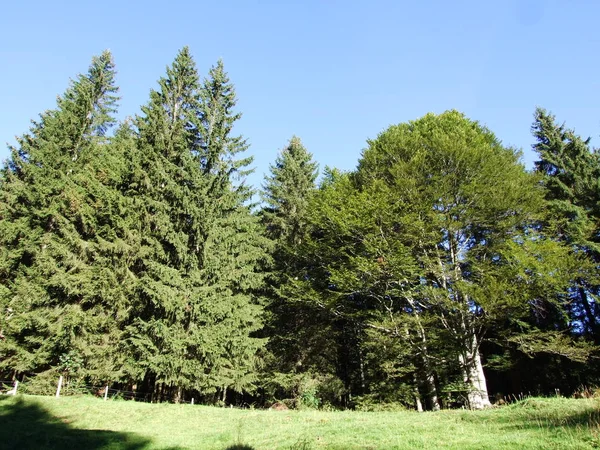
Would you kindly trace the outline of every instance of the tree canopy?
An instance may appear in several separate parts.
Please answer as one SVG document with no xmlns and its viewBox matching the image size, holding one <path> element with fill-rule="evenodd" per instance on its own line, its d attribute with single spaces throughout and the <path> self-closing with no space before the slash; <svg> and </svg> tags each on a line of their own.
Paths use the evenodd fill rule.
<svg viewBox="0 0 600 450">
<path fill-rule="evenodd" d="M 354 171 L 344 172 L 327 167 L 318 182 L 318 164 L 296 135 L 279 151 L 264 180 L 258 204 L 246 178 L 252 172 L 248 141 L 235 131 L 241 117 L 234 85 L 220 60 L 201 78 L 189 48 L 181 48 L 135 117 L 118 122 L 116 72 L 110 52 L 94 57 L 87 72 L 74 78 L 53 109 L 44 112 L 18 140 L 0 174 L 0 376 L 24 382 L 31 393 L 51 393 L 60 374 L 71 384 L 113 386 L 152 401 L 185 401 L 193 397 L 208 403 L 261 405 L 281 400 L 294 407 L 328 406 L 369 409 L 386 402 L 423 410 L 459 406 L 484 409 L 498 393 L 574 391 L 586 384 L 598 384 L 597 352 L 600 341 L 599 277 L 600 161 L 597 150 L 547 111 L 537 108 L 532 126 L 533 146 L 539 157 L 532 172 L 524 168 L 519 150 L 505 146 L 487 127 L 454 110 L 391 126 L 369 141 Z"/>
</svg>

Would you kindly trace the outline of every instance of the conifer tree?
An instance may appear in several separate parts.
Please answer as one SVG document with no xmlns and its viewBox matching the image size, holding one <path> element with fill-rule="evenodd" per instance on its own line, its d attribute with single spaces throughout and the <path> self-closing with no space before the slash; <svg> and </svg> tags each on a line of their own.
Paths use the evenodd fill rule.
<svg viewBox="0 0 600 450">
<path fill-rule="evenodd" d="M 131 158 L 133 162 L 127 195 L 132 197 L 139 215 L 140 255 L 132 268 L 139 280 L 136 296 L 136 318 L 128 330 L 130 348 L 137 361 L 130 374 L 131 378 L 143 379 L 146 386 L 153 389 L 158 398 L 173 398 L 177 401 L 188 391 L 194 390 L 206 395 L 218 393 L 224 401 L 229 387 L 240 392 L 251 387 L 254 379 L 254 358 L 263 341 L 250 335 L 261 327 L 262 308 L 252 294 L 262 283 L 259 266 L 266 257 L 258 223 L 245 203 L 252 193 L 242 183 L 235 185 L 235 177 L 247 173 L 243 170 L 252 159 L 235 160 L 235 155 L 246 150 L 247 146 L 242 138 L 230 136 L 233 126 L 240 115 L 232 111 L 236 103 L 235 92 L 219 62 L 202 85 L 188 49 L 184 47 L 159 83 L 159 90 L 151 92 L 150 101 L 137 121 L 137 147 Z"/>
<path fill-rule="evenodd" d="M 152 90 L 148 104 L 142 108 L 143 115 L 136 118 L 135 123 L 137 131 L 136 146 L 131 152 L 130 159 L 132 163 L 125 188 L 127 196 L 131 198 L 137 215 L 135 233 L 140 237 L 140 249 L 131 269 L 138 281 L 135 296 L 135 318 L 128 330 L 130 349 L 136 360 L 129 375 L 132 379 L 145 380 L 145 389 L 155 390 L 156 395 L 180 399 L 183 389 L 190 389 L 203 372 L 200 343 L 197 327 L 198 303 L 198 273 L 201 253 L 205 235 L 203 210 L 206 183 L 200 170 L 199 79 L 195 64 L 187 47 L 182 49 L 159 82 L 159 90 Z"/>
<path fill-rule="evenodd" d="M 318 170 L 318 164 L 312 160 L 312 155 L 307 151 L 298 137 L 293 136 L 287 145 L 277 157 L 275 164 L 270 166 L 271 174 L 266 177 L 262 197 L 266 204 L 261 212 L 263 223 L 265 223 L 270 237 L 289 247 L 301 243 L 307 227 L 306 222 L 307 208 L 310 196 L 316 187 L 315 183 Z"/>
<path fill-rule="evenodd" d="M 538 108 L 535 113 L 535 121 L 531 129 L 537 141 L 533 146 L 540 159 L 535 162 L 536 171 L 542 175 L 546 198 L 549 203 L 549 209 L 554 220 L 551 227 L 547 227 L 549 233 L 556 235 L 560 240 L 575 247 L 578 252 L 585 256 L 585 263 L 581 264 L 573 281 L 573 286 L 571 291 L 573 319 L 582 324 L 586 333 L 593 337 L 596 343 L 600 342 L 600 312 L 594 299 L 600 292 L 600 280 L 597 275 L 597 267 L 600 262 L 600 236 L 598 224 L 600 217 L 600 154 L 590 147 L 590 139 L 583 139 L 572 130 L 556 123 L 555 117 L 543 109 Z"/>
<path fill-rule="evenodd" d="M 267 333 L 270 337 L 269 347 L 271 364 L 267 366 L 272 383 L 284 390 L 288 396 L 301 396 L 301 385 L 313 373 L 325 373 L 329 370 L 319 362 L 325 358 L 326 348 L 331 346 L 331 335 L 326 332 L 331 329 L 323 323 L 327 320 L 325 312 L 318 309 L 312 304 L 285 291 L 286 285 L 298 275 L 302 257 L 300 253 L 300 247 L 308 233 L 308 206 L 310 198 L 315 192 L 318 166 L 297 136 L 293 136 L 286 147 L 278 154 L 274 164 L 270 166 L 270 174 L 266 176 L 261 194 L 264 204 L 260 212 L 261 221 L 265 227 L 268 236 L 273 242 L 273 263 L 268 282 L 269 310 L 269 320 L 267 326 Z"/>
<path fill-rule="evenodd" d="M 268 241 L 264 238 L 258 220 L 251 212 L 250 200 L 253 193 L 245 184 L 244 177 L 251 172 L 248 167 L 253 158 L 240 156 L 249 147 L 243 137 L 234 135 L 233 128 L 242 115 L 234 110 L 237 101 L 234 88 L 220 60 L 216 66 L 212 67 L 200 90 L 201 103 L 200 124 L 202 143 L 199 156 L 204 176 L 208 183 L 203 211 L 205 242 L 201 255 L 201 278 L 203 286 L 200 292 L 201 309 L 205 319 L 200 322 L 205 339 L 207 356 L 210 360 L 210 366 L 206 368 L 207 381 L 197 389 L 219 392 L 222 400 L 226 401 L 228 388 L 240 392 L 253 388 L 257 375 L 256 369 L 257 353 L 264 345 L 264 340 L 257 337 L 255 333 L 263 326 L 263 305 L 257 294 L 263 285 L 264 277 L 262 270 L 267 260 Z"/>
<path fill-rule="evenodd" d="M 18 139 L 18 146 L 11 149 L 11 159 L 3 170 L 0 203 L 1 254 L 0 273 L 2 310 L 7 313 L 3 316 L 1 349 L 3 367 L 28 376 L 57 370 L 72 374 L 102 374 L 112 370 L 107 343 L 113 338 L 118 307 L 112 301 L 118 297 L 119 283 L 107 262 L 106 244 L 113 236 L 113 206 L 119 202 L 106 168 L 115 161 L 106 133 L 115 122 L 113 118 L 117 103 L 114 65 L 109 51 L 93 59 L 88 72 L 77 77 L 58 100 L 56 109 L 44 112 L 26 135 Z"/>
</svg>

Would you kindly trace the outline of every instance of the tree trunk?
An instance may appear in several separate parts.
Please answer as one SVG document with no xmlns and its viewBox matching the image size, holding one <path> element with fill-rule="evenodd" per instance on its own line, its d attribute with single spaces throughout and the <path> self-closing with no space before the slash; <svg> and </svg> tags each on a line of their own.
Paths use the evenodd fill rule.
<svg viewBox="0 0 600 450">
<path fill-rule="evenodd" d="M 175 398 L 175 403 L 178 404 L 181 402 L 182 396 L 182 390 L 181 386 L 177 386 Z"/>
<path fill-rule="evenodd" d="M 482 365 L 476 337 L 472 336 L 468 345 L 459 356 L 459 361 L 462 368 L 464 381 L 468 388 L 468 401 L 470 409 L 483 409 L 492 405 L 489 400 L 485 376 Z"/>
<path fill-rule="evenodd" d="M 440 405 L 437 393 L 434 376 L 429 367 L 428 362 L 426 365 L 425 386 L 427 390 L 427 396 L 430 406 L 433 411 L 440 411 Z"/>
<path fill-rule="evenodd" d="M 361 394 L 365 394 L 366 390 L 366 385 L 364 368 L 363 355 L 362 350 L 360 346 L 360 341 L 358 344 L 359 370 L 360 379 L 361 387 Z"/>
<path fill-rule="evenodd" d="M 429 359 L 427 343 L 427 339 L 424 328 L 418 315 L 416 313 L 418 335 L 420 340 L 420 346 L 421 360 L 424 376 L 424 384 L 426 391 L 426 398 L 431 409 L 435 411 L 440 410 L 440 406 L 437 393 L 433 372 L 429 363 Z M 414 309 L 414 305 L 411 301 L 411 305 Z"/>
<path fill-rule="evenodd" d="M 418 386 L 418 381 L 416 373 L 414 374 L 413 375 L 413 382 L 414 384 L 413 389 L 413 393 L 415 401 L 415 406 L 418 412 L 423 412 L 423 408 L 420 396 L 420 394 Z"/>
</svg>

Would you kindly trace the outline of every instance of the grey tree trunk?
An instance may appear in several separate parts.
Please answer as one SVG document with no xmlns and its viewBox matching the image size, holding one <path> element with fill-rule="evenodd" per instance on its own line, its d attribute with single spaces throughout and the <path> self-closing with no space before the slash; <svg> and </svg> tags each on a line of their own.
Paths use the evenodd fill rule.
<svg viewBox="0 0 600 450">
<path fill-rule="evenodd" d="M 459 356 L 459 361 L 462 368 L 464 381 L 469 390 L 468 396 L 469 408 L 478 410 L 491 406 L 488 394 L 485 376 L 483 369 L 479 352 L 477 338 L 473 336 L 467 346 Z"/>
<path fill-rule="evenodd" d="M 415 406 L 418 412 L 423 412 L 423 408 L 422 404 L 418 387 L 418 381 L 417 376 L 415 373 L 413 376 L 413 381 L 414 385 L 413 389 L 413 393 L 415 401 Z"/>
<path fill-rule="evenodd" d="M 417 335 L 420 342 L 417 344 L 421 355 L 421 364 L 424 375 L 423 383 L 426 390 L 426 398 L 429 404 L 434 411 L 438 411 L 440 407 L 433 371 L 429 362 L 428 346 L 427 337 L 418 313 L 415 314 L 417 329 Z M 412 299 L 408 299 L 409 302 L 414 311 L 416 310 L 414 302 Z M 408 339 L 410 342 L 410 334 L 407 328 L 405 331 Z"/>
</svg>

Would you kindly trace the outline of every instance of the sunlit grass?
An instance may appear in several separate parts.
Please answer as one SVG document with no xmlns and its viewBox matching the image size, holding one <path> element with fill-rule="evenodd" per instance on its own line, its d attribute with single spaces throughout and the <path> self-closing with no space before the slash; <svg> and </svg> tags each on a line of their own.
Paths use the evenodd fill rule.
<svg viewBox="0 0 600 450">
<path fill-rule="evenodd" d="M 219 408 L 194 405 L 151 404 L 126 401 L 105 401 L 90 397 L 65 397 L 58 399 L 50 397 L 21 396 L 0 399 L 0 448 L 109 448 L 113 449 L 174 448 L 209 449 L 422 449 L 587 449 L 600 447 L 600 402 L 596 400 L 551 399 L 531 398 L 509 406 L 478 412 L 455 410 L 432 413 L 401 412 L 380 412 L 272 411 Z"/>
</svg>

